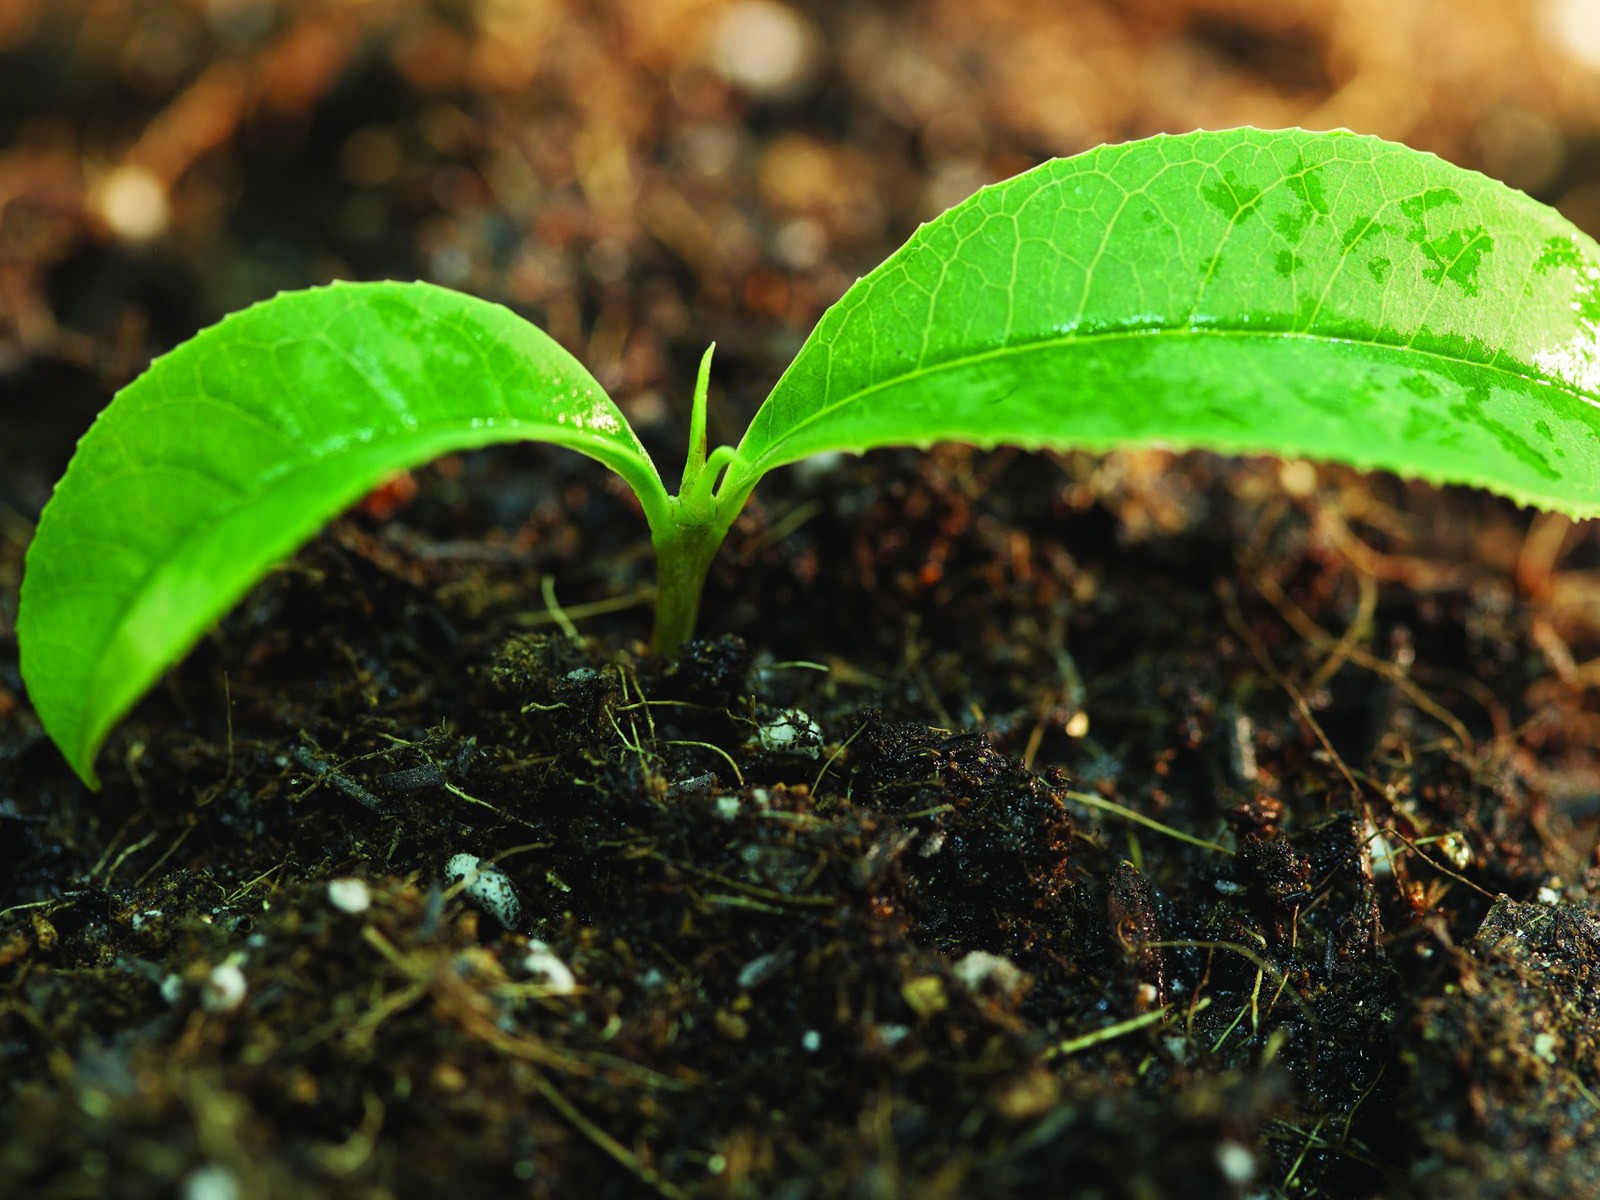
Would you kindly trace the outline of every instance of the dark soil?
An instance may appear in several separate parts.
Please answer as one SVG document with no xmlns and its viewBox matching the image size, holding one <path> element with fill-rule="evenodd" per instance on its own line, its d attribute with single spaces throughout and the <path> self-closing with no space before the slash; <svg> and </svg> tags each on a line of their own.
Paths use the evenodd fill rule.
<svg viewBox="0 0 1600 1200">
<path fill-rule="evenodd" d="M 905 234 L 939 188 L 1077 145 L 993 110 L 956 129 L 898 101 L 874 61 L 960 78 L 949 11 L 811 9 L 815 61 L 795 94 L 750 95 L 626 5 L 514 25 L 524 58 L 492 55 L 491 6 L 392 6 L 289 5 L 229 24 L 187 4 L 107 6 L 94 30 L 43 10 L 0 53 L 0 284 L 0 865 L 0 1193 L 33 1196 L 635 1196 L 1572 1197 L 1600 1190 L 1598 538 L 1483 495 L 1299 465 L 1144 452 L 1099 458 L 940 450 L 811 463 L 768 480 L 715 565 L 697 641 L 666 662 L 644 653 L 651 570 L 643 524 L 625 487 L 580 458 L 531 447 L 450 458 L 367 500 L 261 585 L 112 735 L 90 794 L 40 732 L 18 677 L 12 619 L 30 525 L 91 414 L 149 355 L 243 299 L 332 275 L 426 275 L 517 304 L 581 353 L 671 462 L 699 348 L 719 339 L 717 402 L 730 437 L 823 303 Z M 1286 32 L 1249 6 L 1136 6 L 1114 29 L 1128 44 L 1210 46 L 1217 88 L 1332 91 L 1339 64 L 1315 15 Z M 110 150 L 160 165 L 172 223 L 152 241 L 119 240 L 84 164 Z M 500 903 L 470 895 L 446 867 L 459 854 L 493 863 Z M 1584 186 L 1572 165 L 1545 185 Z"/>
</svg>

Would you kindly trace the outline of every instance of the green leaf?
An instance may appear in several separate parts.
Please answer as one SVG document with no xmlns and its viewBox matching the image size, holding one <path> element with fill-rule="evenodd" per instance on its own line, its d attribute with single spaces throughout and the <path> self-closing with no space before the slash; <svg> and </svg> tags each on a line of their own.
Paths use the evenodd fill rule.
<svg viewBox="0 0 1600 1200">
<path fill-rule="evenodd" d="M 1600 509 L 1600 248 L 1553 211 L 1494 181 L 1401 146 L 1346 133 L 1239 130 L 1195 133 L 1097 149 L 987 188 L 927 225 L 830 308 L 753 421 L 723 490 L 728 503 L 741 502 L 764 470 L 822 451 L 944 440 L 1095 449 L 1154 444 L 1317 458 L 1486 488 L 1520 501 L 1587 516 Z"/>
<path fill-rule="evenodd" d="M 111 727 L 172 664 L 272 566 L 390 474 L 455 450 L 530 438 L 557 443 L 602 461 L 628 479 L 654 522 L 665 518 L 667 499 L 654 467 L 621 414 L 587 372 L 545 334 L 502 307 L 427 284 L 342 284 L 281 295 L 223 320 L 164 357 L 116 397 L 90 429 L 42 516 L 27 557 L 18 623 L 22 670 L 34 708 L 79 775 L 94 784 L 93 756 Z"/>
</svg>

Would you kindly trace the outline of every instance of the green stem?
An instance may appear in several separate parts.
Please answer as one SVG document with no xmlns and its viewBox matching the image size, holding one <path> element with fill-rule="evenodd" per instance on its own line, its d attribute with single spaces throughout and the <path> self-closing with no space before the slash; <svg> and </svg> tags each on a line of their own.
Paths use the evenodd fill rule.
<svg viewBox="0 0 1600 1200">
<path fill-rule="evenodd" d="M 689 447 L 679 494 L 669 499 L 664 512 L 651 516 L 652 538 L 657 560 L 658 573 L 653 650 L 658 656 L 673 653 L 693 634 L 701 593 L 710 566 L 753 483 L 744 483 L 736 448 L 723 445 L 707 454 L 707 398 L 713 343 L 701 359 L 692 406 Z M 732 495 L 719 494 L 717 485 L 732 476 L 739 476 L 738 503 L 730 503 Z"/>
<path fill-rule="evenodd" d="M 703 585 L 711 563 L 726 534 L 727 526 L 718 522 L 686 523 L 678 500 L 672 500 L 673 521 L 668 529 L 658 531 L 653 539 L 658 567 L 658 582 L 655 606 L 654 653 L 664 655 L 675 652 L 693 633 Z"/>
</svg>

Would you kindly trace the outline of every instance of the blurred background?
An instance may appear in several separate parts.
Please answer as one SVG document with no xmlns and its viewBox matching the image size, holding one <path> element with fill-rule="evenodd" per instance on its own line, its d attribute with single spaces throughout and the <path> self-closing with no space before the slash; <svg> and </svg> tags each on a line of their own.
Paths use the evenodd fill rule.
<svg viewBox="0 0 1600 1200">
<path fill-rule="evenodd" d="M 284 289 L 342 277 L 423 277 L 513 304 L 574 350 L 645 428 L 675 429 L 695 358 L 715 337 L 731 436 L 820 311 L 922 221 L 989 181 L 1108 140 L 1226 125 L 1348 127 L 1432 150 L 1553 202 L 1588 232 L 1600 232 L 1600 0 L 938 0 L 856 3 L 721 0 L 0 0 L 0 534 L 23 538 L 78 434 L 109 395 L 157 353 L 229 310 Z"/>
</svg>

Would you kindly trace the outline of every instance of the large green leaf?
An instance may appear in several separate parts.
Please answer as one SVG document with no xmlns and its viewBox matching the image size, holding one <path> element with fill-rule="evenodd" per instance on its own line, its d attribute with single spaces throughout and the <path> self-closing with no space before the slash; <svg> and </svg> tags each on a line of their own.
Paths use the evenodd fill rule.
<svg viewBox="0 0 1600 1200">
<path fill-rule="evenodd" d="M 227 318 L 161 359 L 117 396 L 86 435 L 41 519 L 27 558 L 18 624 L 23 673 L 34 709 L 80 775 L 93 783 L 93 755 L 113 724 L 263 573 L 389 474 L 451 451 L 529 437 L 557 443 L 599 459 L 630 481 L 655 522 L 664 516 L 666 497 L 652 464 L 620 413 L 588 373 L 546 335 L 504 308 L 427 284 L 344 284 L 284 294 Z"/>
<path fill-rule="evenodd" d="M 948 440 L 1097 449 L 1145 444 L 1310 456 L 1491 489 L 1521 501 L 1588 516 L 1600 508 L 1600 249 L 1553 211 L 1500 184 L 1405 147 L 1346 133 L 1240 130 L 1155 138 L 1056 161 L 984 190 L 925 226 L 827 312 L 750 426 L 724 491 L 740 501 L 764 471 L 820 451 Z"/>
</svg>

